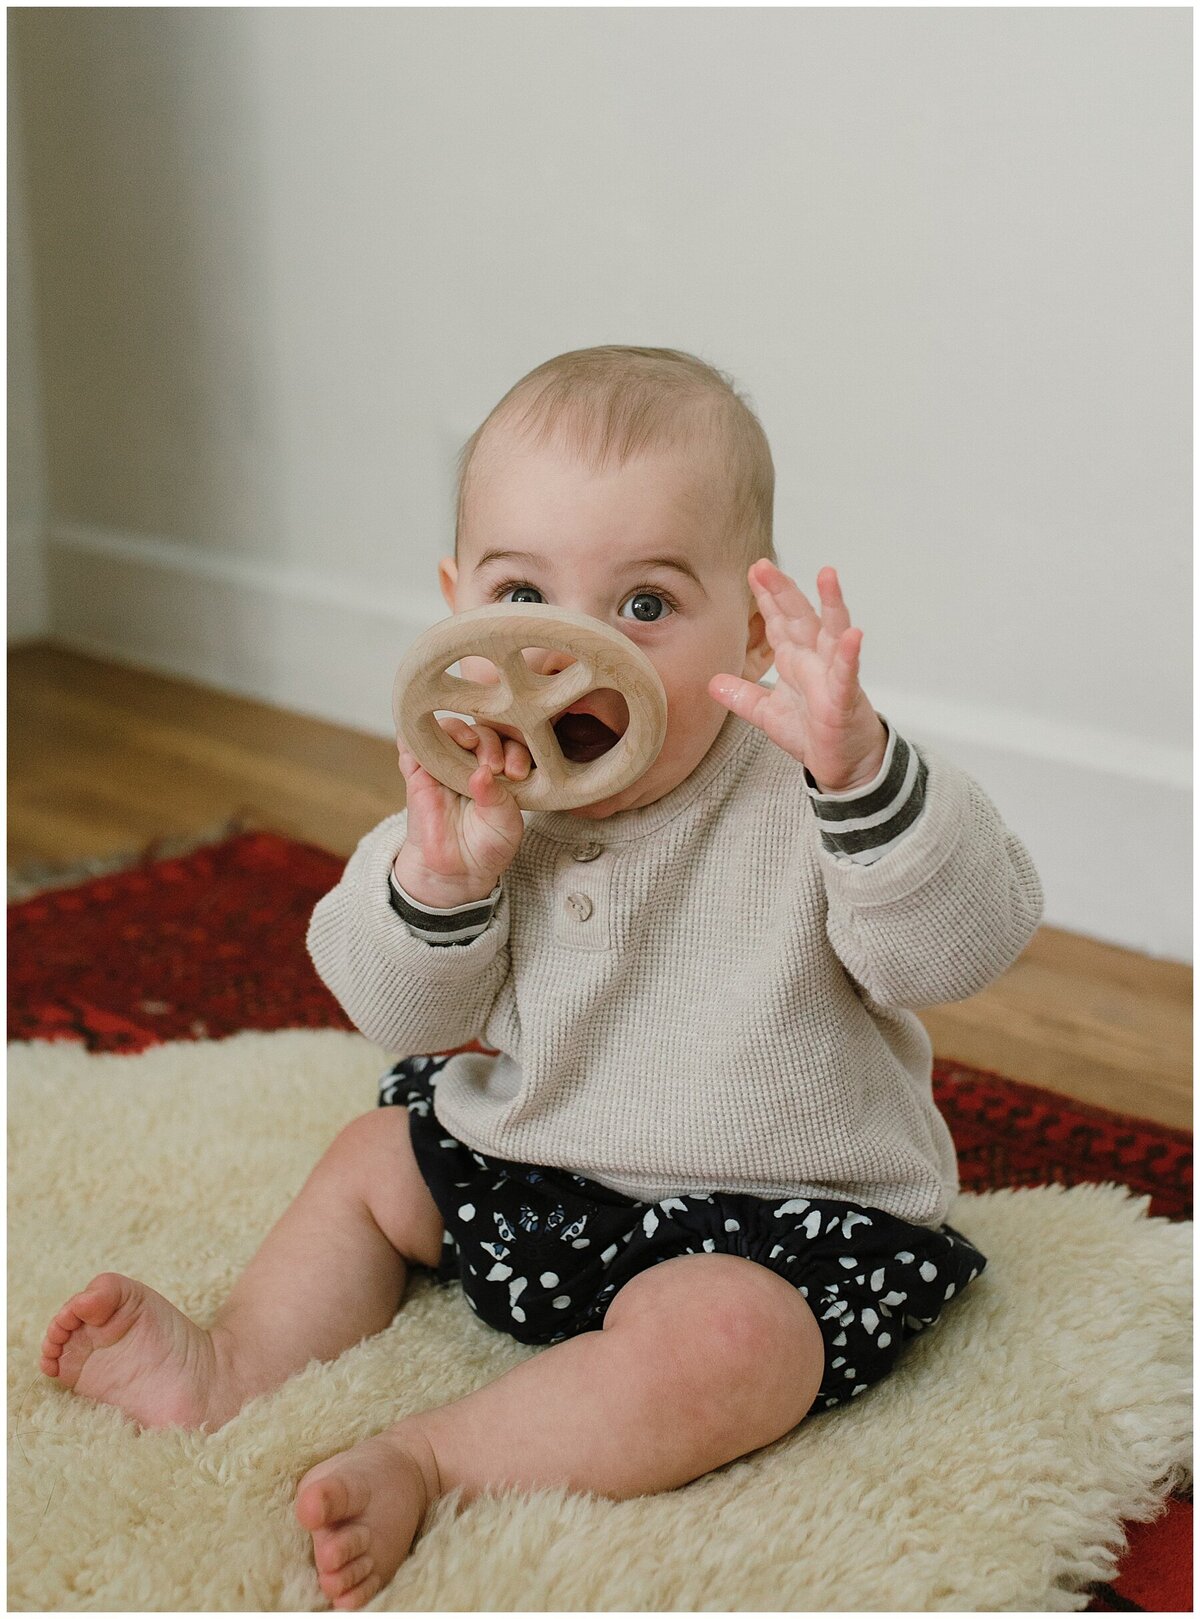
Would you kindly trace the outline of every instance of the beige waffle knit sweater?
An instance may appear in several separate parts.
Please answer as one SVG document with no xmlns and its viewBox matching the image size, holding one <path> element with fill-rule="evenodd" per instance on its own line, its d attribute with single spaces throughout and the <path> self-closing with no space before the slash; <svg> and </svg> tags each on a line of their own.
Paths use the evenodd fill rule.
<svg viewBox="0 0 1200 1619">
<path fill-rule="evenodd" d="M 524 838 L 486 929 L 466 944 L 433 944 L 414 935 L 390 904 L 388 876 L 406 834 L 405 813 L 390 816 L 360 841 L 340 881 L 314 910 L 307 945 L 321 977 L 365 1036 L 397 1055 L 443 1052 L 478 1038 L 497 1054 L 460 1053 L 440 1073 L 435 1112 L 450 1133 L 482 1153 L 579 1172 L 640 1201 L 723 1190 L 767 1198 L 821 1194 L 879 1207 L 916 1224 L 942 1222 L 958 1187 L 954 1145 L 931 1096 L 931 1043 L 910 1008 L 965 998 L 992 982 L 1019 954 L 1041 919 L 1042 889 L 1029 856 L 975 780 L 923 744 L 913 744 L 928 770 L 922 814 L 880 860 L 863 866 L 824 848 L 802 766 L 752 726 L 730 713 L 708 754 L 686 780 L 657 802 L 598 821 L 527 811 Z"/>
</svg>

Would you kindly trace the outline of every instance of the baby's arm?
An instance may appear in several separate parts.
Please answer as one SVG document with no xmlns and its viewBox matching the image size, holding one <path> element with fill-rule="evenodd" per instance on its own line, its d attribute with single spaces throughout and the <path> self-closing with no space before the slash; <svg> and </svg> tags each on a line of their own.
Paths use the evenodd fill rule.
<svg viewBox="0 0 1200 1619">
<path fill-rule="evenodd" d="M 973 778 L 923 744 L 912 755 L 927 767 L 920 813 L 877 861 L 865 865 L 831 847 L 830 823 L 819 818 L 831 807 L 815 794 L 811 836 L 817 843 L 828 897 L 827 934 L 832 947 L 853 978 L 882 1006 L 911 1008 L 967 998 L 990 984 L 1014 961 L 1041 923 L 1043 900 L 1041 884 L 1029 854 Z"/>
<path fill-rule="evenodd" d="M 490 727 L 449 716 L 438 722 L 459 745 L 476 753 L 477 768 L 469 778 L 467 794 L 459 794 L 431 776 L 398 738 L 399 765 L 406 781 L 406 810 L 388 818 L 360 841 L 337 887 L 316 906 L 308 932 L 308 948 L 318 972 L 358 1028 L 383 1048 L 403 1054 L 454 1049 L 478 1037 L 509 970 L 509 910 L 500 880 L 518 853 L 524 832 L 523 815 L 503 782 L 527 777 L 533 761 L 522 744 L 502 738 Z"/>
<path fill-rule="evenodd" d="M 780 673 L 771 689 L 724 673 L 710 681 L 709 694 L 758 727 L 803 765 L 814 809 L 811 833 L 827 884 L 829 942 L 853 978 L 881 1005 L 910 1008 L 966 998 L 992 982 L 1018 955 L 1042 919 L 1042 890 L 1031 859 L 980 787 L 965 773 L 925 747 L 912 753 L 888 728 L 864 694 L 858 676 L 862 631 L 852 626 L 835 569 L 826 567 L 818 575 L 820 614 L 797 585 L 766 559 L 759 559 L 748 572 Z"/>
<path fill-rule="evenodd" d="M 315 906 L 306 941 L 316 970 L 358 1029 L 384 1049 L 402 1054 L 448 1050 L 468 1043 L 480 1034 L 509 970 L 509 910 L 502 883 L 499 895 L 473 908 L 467 927 L 452 930 L 471 937 L 449 944 L 430 936 L 446 932 L 437 913 L 428 925 L 409 920 L 392 873 L 394 859 L 406 840 L 406 811 L 385 819 L 359 842 L 337 886 Z"/>
</svg>

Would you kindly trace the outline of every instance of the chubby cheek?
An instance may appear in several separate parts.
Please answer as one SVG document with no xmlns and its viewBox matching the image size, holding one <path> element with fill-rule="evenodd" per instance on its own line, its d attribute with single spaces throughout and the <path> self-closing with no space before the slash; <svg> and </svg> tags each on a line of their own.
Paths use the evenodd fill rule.
<svg viewBox="0 0 1200 1619">
<path fill-rule="evenodd" d="M 703 686 L 697 687 L 691 683 L 673 688 L 664 681 L 668 703 L 668 724 L 663 746 L 654 767 L 656 772 L 670 771 L 684 764 L 690 770 L 705 753 L 723 722 L 727 711 L 714 701 Z"/>
</svg>

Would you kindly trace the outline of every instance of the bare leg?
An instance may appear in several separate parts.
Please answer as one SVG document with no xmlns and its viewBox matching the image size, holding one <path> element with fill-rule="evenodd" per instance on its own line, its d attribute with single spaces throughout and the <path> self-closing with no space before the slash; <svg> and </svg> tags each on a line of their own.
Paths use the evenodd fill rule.
<svg viewBox="0 0 1200 1619">
<path fill-rule="evenodd" d="M 235 1286 L 209 1331 L 199 1328 L 152 1288 L 114 1273 L 103 1273 L 66 1303 L 50 1324 L 42 1349 L 41 1369 L 78 1393 L 117 1406 L 145 1426 L 223 1424 L 251 1397 L 276 1387 L 313 1359 L 327 1360 L 389 1324 L 400 1304 L 410 1261 L 437 1264 L 444 1226 L 412 1156 L 407 1110 L 389 1107 L 359 1117 L 338 1135 Z"/>
<path fill-rule="evenodd" d="M 816 1320 L 800 1292 L 764 1267 L 730 1255 L 695 1255 L 666 1261 L 636 1277 L 615 1296 L 601 1331 L 588 1332 L 546 1350 L 466 1398 L 410 1418 L 309 1471 L 297 1489 L 296 1517 L 312 1534 L 321 1587 L 338 1608 L 360 1608 L 390 1579 L 411 1545 L 427 1506 L 440 1493 L 458 1487 L 467 1501 L 492 1486 L 563 1486 L 619 1499 L 668 1490 L 780 1437 L 803 1419 L 817 1393 L 824 1370 L 824 1345 Z"/>
</svg>

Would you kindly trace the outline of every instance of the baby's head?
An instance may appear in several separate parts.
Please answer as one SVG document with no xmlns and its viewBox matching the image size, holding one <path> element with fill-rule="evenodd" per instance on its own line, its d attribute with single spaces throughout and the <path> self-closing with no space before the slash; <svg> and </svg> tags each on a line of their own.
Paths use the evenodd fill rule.
<svg viewBox="0 0 1200 1619">
<path fill-rule="evenodd" d="M 496 603 L 541 602 L 598 619 L 627 635 L 652 661 L 666 689 L 669 722 L 661 754 L 647 772 L 622 793 L 571 813 L 595 820 L 652 803 L 681 783 L 704 758 L 729 712 L 708 695 L 708 680 L 722 671 L 758 681 L 774 661 L 746 574 L 755 558 L 775 558 L 772 540 L 774 469 L 766 436 L 753 413 L 724 375 L 691 355 L 672 350 L 605 346 L 562 354 L 533 370 L 509 391 L 467 442 L 459 458 L 455 554 L 438 565 L 442 592 L 453 613 Z M 617 738 L 629 721 L 624 702 L 614 691 L 596 691 L 586 703 Z M 550 675 L 574 661 L 567 653 L 530 649 L 525 659 L 536 672 Z M 486 682 L 496 677 L 486 660 L 462 658 L 463 677 Z"/>
</svg>

